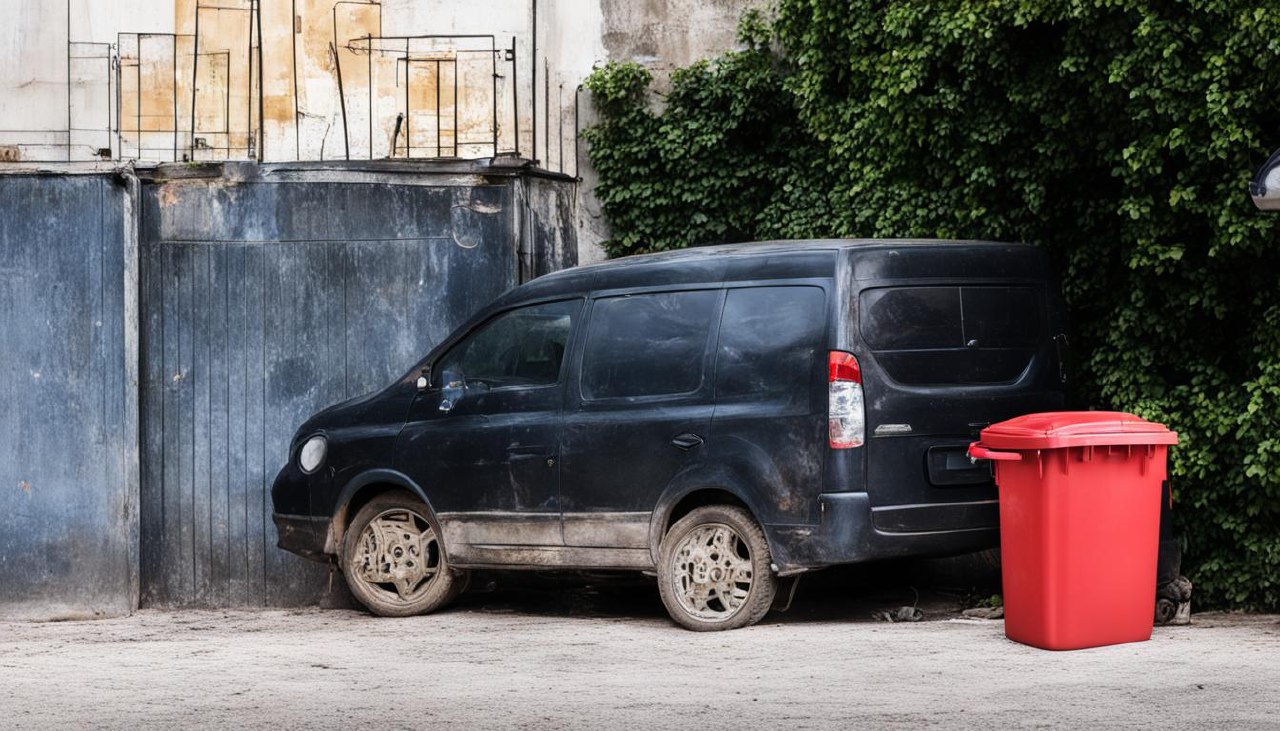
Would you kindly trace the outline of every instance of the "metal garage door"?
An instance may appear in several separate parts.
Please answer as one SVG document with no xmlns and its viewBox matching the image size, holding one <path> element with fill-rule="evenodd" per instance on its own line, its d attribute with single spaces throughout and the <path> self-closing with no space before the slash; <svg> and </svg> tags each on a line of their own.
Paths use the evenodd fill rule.
<svg viewBox="0 0 1280 731">
<path fill-rule="evenodd" d="M 141 403 L 142 455 L 141 522 L 142 598 L 143 605 L 284 606 L 314 603 L 326 585 L 324 568 L 277 550 L 268 491 L 293 432 L 305 417 L 329 404 L 381 387 L 399 375 L 468 315 L 517 282 L 512 185 L 406 185 L 336 172 L 327 179 L 246 182 L 183 180 L 154 181 L 144 186 L 141 246 L 142 372 Z"/>
</svg>

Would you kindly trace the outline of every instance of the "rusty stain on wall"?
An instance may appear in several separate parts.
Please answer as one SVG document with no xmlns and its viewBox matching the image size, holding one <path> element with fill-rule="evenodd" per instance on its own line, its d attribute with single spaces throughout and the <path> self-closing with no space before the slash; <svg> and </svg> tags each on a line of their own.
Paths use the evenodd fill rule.
<svg viewBox="0 0 1280 731">
<path fill-rule="evenodd" d="M 0 134 L 0 145 L 17 147 L 20 157 L 44 160 L 133 159 L 145 162 L 193 160 L 480 159 L 509 153 L 533 158 L 533 114 L 538 113 L 542 158 L 549 169 L 565 170 L 563 137 L 575 131 L 563 118 L 576 99 L 563 78 L 548 71 L 548 62 L 561 63 L 565 41 L 571 37 L 576 56 L 588 57 L 599 43 L 579 29 L 561 31 L 549 26 L 581 16 L 567 9 L 541 24 L 541 55 L 534 59 L 534 25 L 528 0 L 272 0 L 110 0 L 108 9 L 98 0 L 68 0 L 68 16 L 93 16 L 66 24 L 66 48 L 48 49 L 68 58 L 65 95 L 50 90 L 48 107 L 66 104 L 66 115 L 43 115 L 40 129 Z M 26 69 L 3 72 L 0 89 L 15 89 L 38 80 Z M 57 34 L 44 45 L 61 45 Z"/>
<path fill-rule="evenodd" d="M 149 153 L 163 151 L 158 135 L 167 131 L 170 157 L 196 160 L 275 159 L 479 158 L 491 156 L 502 149 L 515 150 L 514 124 L 501 125 L 496 117 L 515 74 L 501 74 L 513 61 L 493 38 L 383 37 L 383 5 L 372 0 L 298 0 L 260 5 L 244 0 L 175 0 L 176 33 L 166 38 L 167 48 L 143 35 L 135 47 L 121 43 L 121 67 L 135 70 L 134 79 L 120 79 L 121 133 L 132 141 L 121 148 Z M 190 108 L 196 112 L 193 131 Z"/>
</svg>

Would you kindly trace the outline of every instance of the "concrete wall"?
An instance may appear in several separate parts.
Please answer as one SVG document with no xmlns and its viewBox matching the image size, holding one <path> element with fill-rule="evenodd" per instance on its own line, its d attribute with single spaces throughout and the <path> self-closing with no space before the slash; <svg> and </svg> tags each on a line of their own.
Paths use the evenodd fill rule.
<svg viewBox="0 0 1280 731">
<path fill-rule="evenodd" d="M 738 19 L 747 8 L 767 6 L 767 0 L 591 0 L 585 8 L 573 3 L 552 3 L 552 14 L 547 28 L 539 29 L 559 80 L 575 84 L 588 75 L 593 67 L 605 60 L 630 60 L 642 63 L 654 73 L 656 89 L 665 90 L 671 70 L 737 47 L 736 28 Z M 588 160 L 587 145 L 579 144 L 575 154 L 565 156 L 574 161 L 572 168 L 565 171 L 580 178 L 575 207 L 580 261 L 585 263 L 606 258 L 599 244 L 611 235 L 594 190 L 598 179 Z M 572 120 L 576 110 L 576 128 L 585 128 L 597 122 L 588 92 L 582 91 L 577 99 L 561 98 L 562 108 L 551 112 Z M 572 145 L 577 131 L 560 144 Z"/>
<path fill-rule="evenodd" d="M 76 618 L 127 613 L 136 602 L 137 430 L 135 329 L 128 318 L 137 311 L 125 304 L 137 293 L 126 282 L 127 263 L 133 259 L 131 201 L 116 175 L 0 175 L 0 387 L 0 561 L 0 617 Z"/>
<path fill-rule="evenodd" d="M 6 0 L 15 6 L 0 32 L 0 160 L 90 160 L 106 147 L 111 157 L 146 161 L 256 159 L 271 161 L 406 158 L 486 158 L 497 152 L 536 159 L 542 169 L 583 178 L 577 204 L 579 257 L 583 262 L 604 258 L 598 243 L 608 237 L 608 227 L 592 194 L 595 180 L 577 130 L 594 122 L 592 106 L 580 84 L 596 65 L 610 59 L 635 59 L 654 69 L 660 89 L 671 69 L 734 47 L 736 22 L 744 9 L 765 4 L 767 0 L 296 0 L 262 3 L 258 14 L 248 0 Z M 514 60 L 488 53 L 489 39 L 399 39 L 428 34 L 492 34 L 499 50 L 515 47 Z M 115 76 L 104 54 L 118 58 Z"/>
<path fill-rule="evenodd" d="M 0 74 L 0 131 L 0 162 L 24 159 L 64 160 L 67 154 L 67 47 L 68 8 L 64 4 L 8 2 L 7 6 L 13 13 L 0 26 L 0 58 L 5 61 Z"/>
<path fill-rule="evenodd" d="M 286 457 L 287 441 L 304 417 L 331 403 L 381 387 L 400 374 L 465 318 L 518 281 L 576 263 L 572 182 L 514 166 L 385 163 L 167 166 L 140 172 L 141 183 L 127 171 L 79 174 L 72 167 L 0 175 L 0 411 L 0 617 L 58 618 L 123 614 L 137 606 L 294 606 L 319 602 L 330 584 L 323 568 L 276 549 L 267 490 Z"/>
</svg>

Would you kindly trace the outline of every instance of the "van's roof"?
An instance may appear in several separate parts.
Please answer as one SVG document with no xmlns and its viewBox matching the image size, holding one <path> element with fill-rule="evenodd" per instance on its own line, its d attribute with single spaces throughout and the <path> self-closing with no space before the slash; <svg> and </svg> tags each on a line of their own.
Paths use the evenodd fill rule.
<svg viewBox="0 0 1280 731">
<path fill-rule="evenodd" d="M 557 294 L 577 290 L 643 286 L 642 280 L 652 279 L 651 284 L 674 284 L 680 281 L 714 281 L 730 267 L 741 268 L 744 274 L 759 268 L 760 278 L 819 276 L 832 276 L 833 252 L 856 249 L 874 256 L 875 251 L 929 248 L 944 248 L 957 253 L 965 249 L 976 254 L 990 254 L 997 250 L 1025 252 L 1036 251 L 1037 247 L 1026 244 L 970 240 L 914 239 L 815 239 L 811 240 L 779 240 L 706 246 L 625 257 L 574 267 L 545 275 L 515 290 L 510 294 L 522 298 Z M 788 270 L 785 276 L 779 269 Z"/>
</svg>

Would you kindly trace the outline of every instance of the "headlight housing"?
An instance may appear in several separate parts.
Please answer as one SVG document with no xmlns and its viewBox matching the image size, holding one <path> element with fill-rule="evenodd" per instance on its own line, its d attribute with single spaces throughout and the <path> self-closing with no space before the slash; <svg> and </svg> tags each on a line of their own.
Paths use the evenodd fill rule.
<svg viewBox="0 0 1280 731">
<path fill-rule="evenodd" d="M 327 452 L 327 441 L 323 435 L 315 435 L 308 439 L 298 452 L 298 463 L 300 468 L 304 473 L 311 474 L 315 472 L 323 465 Z"/>
</svg>

